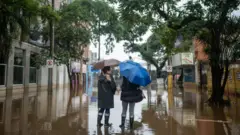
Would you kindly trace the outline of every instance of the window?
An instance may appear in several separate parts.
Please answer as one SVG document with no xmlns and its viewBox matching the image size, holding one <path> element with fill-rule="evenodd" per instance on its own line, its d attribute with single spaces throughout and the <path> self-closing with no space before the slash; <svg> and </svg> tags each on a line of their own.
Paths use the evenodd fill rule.
<svg viewBox="0 0 240 135">
<path fill-rule="evenodd" d="M 6 68 L 6 64 L 4 64 L 0 63 L 0 85 L 5 85 L 5 80 Z"/>
<path fill-rule="evenodd" d="M 29 75 L 30 79 L 29 77 L 29 83 L 36 83 L 37 81 L 37 73 L 36 64 L 36 60 L 37 54 L 35 53 L 31 53 L 30 56 L 30 68 L 29 73 L 30 71 Z"/>
<path fill-rule="evenodd" d="M 22 49 L 20 49 L 16 48 L 14 54 L 15 52 L 14 59 L 14 78 L 13 83 L 16 84 L 23 84 L 23 67 L 24 69 L 23 63 L 23 59 L 24 53 Z"/>
<path fill-rule="evenodd" d="M 6 71 L 6 58 L 5 57 L 1 55 L 0 58 L 0 85 L 5 85 Z"/>
</svg>

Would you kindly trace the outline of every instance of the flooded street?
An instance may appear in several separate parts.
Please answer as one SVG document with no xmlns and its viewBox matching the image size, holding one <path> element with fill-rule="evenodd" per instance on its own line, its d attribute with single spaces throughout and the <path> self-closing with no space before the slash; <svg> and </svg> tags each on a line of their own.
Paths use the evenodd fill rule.
<svg viewBox="0 0 240 135">
<path fill-rule="evenodd" d="M 168 93 L 162 90 L 160 98 L 157 98 L 155 91 L 152 91 L 151 103 L 148 103 L 146 99 L 136 105 L 135 110 L 135 114 L 134 131 L 130 131 L 127 127 L 123 132 L 119 127 L 121 120 L 121 112 L 122 106 L 119 94 L 115 95 L 115 108 L 111 109 L 110 122 L 113 124 L 111 128 L 97 128 L 97 93 L 93 93 L 93 96 L 88 96 L 84 93 L 80 99 L 78 94 L 70 95 L 69 89 L 55 89 L 51 94 L 46 91 L 38 92 L 31 92 L 27 95 L 13 95 L 10 97 L 1 97 L 0 102 L 0 134 L 3 135 L 109 135 L 127 134 L 136 135 L 240 135 L 240 99 L 231 98 L 233 102 L 231 108 L 212 108 L 203 102 L 208 98 L 206 94 L 197 94 L 193 92 L 175 92 L 173 96 L 173 101 L 168 101 Z M 129 123 L 127 117 L 127 125 Z"/>
</svg>

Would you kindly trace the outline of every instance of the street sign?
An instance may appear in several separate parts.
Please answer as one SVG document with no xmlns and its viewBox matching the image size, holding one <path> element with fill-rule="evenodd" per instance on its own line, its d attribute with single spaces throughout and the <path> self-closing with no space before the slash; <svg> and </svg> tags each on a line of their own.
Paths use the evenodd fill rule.
<svg viewBox="0 0 240 135">
<path fill-rule="evenodd" d="M 172 66 L 167 66 L 167 72 L 172 72 Z"/>
<path fill-rule="evenodd" d="M 49 68 L 53 68 L 54 63 L 53 59 L 48 59 L 46 62 L 47 67 Z"/>
</svg>

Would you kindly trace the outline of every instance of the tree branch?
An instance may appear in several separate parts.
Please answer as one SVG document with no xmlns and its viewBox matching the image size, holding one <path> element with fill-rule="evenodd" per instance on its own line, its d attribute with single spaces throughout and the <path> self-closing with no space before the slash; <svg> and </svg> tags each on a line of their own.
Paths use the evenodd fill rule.
<svg viewBox="0 0 240 135">
<path fill-rule="evenodd" d="M 155 4 L 153 6 L 155 10 L 156 10 L 158 14 L 166 20 L 169 20 L 169 17 L 167 13 L 166 13 L 162 10 Z"/>
<path fill-rule="evenodd" d="M 189 17 L 184 18 L 184 20 L 182 20 L 180 24 L 176 25 L 173 25 L 173 22 L 169 21 L 171 22 L 168 22 L 168 27 L 174 29 L 174 30 L 178 30 L 187 25 L 195 21 L 198 21 L 202 19 L 200 17 L 196 17 L 192 15 L 187 16 Z"/>
</svg>

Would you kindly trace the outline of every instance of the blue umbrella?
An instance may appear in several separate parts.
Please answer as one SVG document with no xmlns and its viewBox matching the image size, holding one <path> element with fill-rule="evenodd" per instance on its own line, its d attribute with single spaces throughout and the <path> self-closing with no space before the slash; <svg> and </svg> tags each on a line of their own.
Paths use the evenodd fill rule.
<svg viewBox="0 0 240 135">
<path fill-rule="evenodd" d="M 91 67 L 91 72 L 96 73 L 100 72 L 100 70 L 92 68 L 94 67 L 92 65 Z"/>
<path fill-rule="evenodd" d="M 122 62 L 119 64 L 120 68 L 120 74 L 125 77 L 132 83 L 137 84 L 141 86 L 146 86 L 151 83 L 151 80 L 149 74 L 145 68 L 144 68 L 138 63 L 131 61 L 124 61 L 126 62 Z"/>
</svg>

